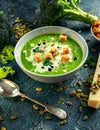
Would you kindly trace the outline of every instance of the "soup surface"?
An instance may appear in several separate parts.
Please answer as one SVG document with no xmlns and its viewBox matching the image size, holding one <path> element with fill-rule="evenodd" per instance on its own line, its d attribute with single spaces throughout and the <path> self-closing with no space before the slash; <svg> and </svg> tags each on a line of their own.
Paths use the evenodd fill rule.
<svg viewBox="0 0 100 130">
<path fill-rule="evenodd" d="M 73 39 L 69 37 L 65 36 L 67 38 L 63 39 L 61 36 L 61 39 L 59 34 L 44 34 L 35 37 L 31 39 L 27 42 L 26 42 L 21 51 L 21 61 L 23 66 L 28 70 L 34 73 L 45 75 L 54 75 L 67 73 L 73 70 L 77 67 L 78 67 L 82 60 L 83 56 L 83 52 L 79 44 Z"/>
</svg>

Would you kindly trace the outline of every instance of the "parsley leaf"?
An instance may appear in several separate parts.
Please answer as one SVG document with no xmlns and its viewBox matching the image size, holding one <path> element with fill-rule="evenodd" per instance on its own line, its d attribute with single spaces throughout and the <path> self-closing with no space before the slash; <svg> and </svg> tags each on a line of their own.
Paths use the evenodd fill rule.
<svg viewBox="0 0 100 130">
<path fill-rule="evenodd" d="M 48 59 L 46 59 L 43 63 L 44 66 L 52 66 L 54 64 Z"/>
</svg>

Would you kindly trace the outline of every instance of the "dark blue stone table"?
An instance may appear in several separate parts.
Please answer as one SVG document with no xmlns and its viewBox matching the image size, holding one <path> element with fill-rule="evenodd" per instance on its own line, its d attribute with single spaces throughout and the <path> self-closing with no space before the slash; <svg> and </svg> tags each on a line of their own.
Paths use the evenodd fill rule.
<svg viewBox="0 0 100 130">
<path fill-rule="evenodd" d="M 100 130 L 100 107 L 96 110 L 87 106 L 88 107 L 83 107 L 80 105 L 81 101 L 69 95 L 71 90 L 80 88 L 77 84 L 77 81 L 82 81 L 88 77 L 89 75 L 94 73 L 95 68 L 91 68 L 87 67 L 88 68 L 81 67 L 79 71 L 71 78 L 61 83 L 50 84 L 44 83 L 39 82 L 32 79 L 23 73 L 14 60 L 8 64 L 12 66 L 16 73 L 13 77 L 7 77 L 17 83 L 20 86 L 21 92 L 31 97 L 39 100 L 44 103 L 46 103 L 57 106 L 62 108 L 66 111 L 68 115 L 66 121 L 68 122 L 64 125 L 61 125 L 59 119 L 48 113 L 46 113 L 43 115 L 39 114 L 39 111 L 34 110 L 33 107 L 33 103 L 30 102 L 26 100 L 22 102 L 20 97 L 13 98 L 5 98 L 1 96 L 0 97 L 0 115 L 2 115 L 4 119 L 3 121 L 0 121 L 0 128 L 3 126 L 7 128 L 7 130 Z M 39 4 L 39 0 L 0 0 L 0 10 L 4 10 L 8 17 L 8 18 L 12 24 L 13 22 L 9 16 L 13 14 L 15 17 L 19 17 L 22 21 L 31 23 L 35 21 L 36 20 L 38 16 Z M 88 57 L 94 57 L 97 59 L 98 55 L 100 51 L 100 42 L 99 42 L 92 37 L 90 30 L 90 26 L 86 24 L 80 22 L 70 21 L 66 21 L 59 23 L 62 26 L 64 26 L 72 29 L 76 31 L 80 31 L 81 29 L 81 34 L 85 39 L 90 38 L 90 41 L 87 43 L 89 48 L 89 53 Z M 88 12 L 98 16 L 100 19 L 100 4 L 99 0 L 82 0 L 81 4 L 81 8 Z M 84 87 L 86 86 L 82 85 L 81 88 L 86 95 L 87 94 L 89 93 L 89 87 Z M 18 119 L 14 120 L 9 119 L 12 115 L 16 115 Z M 44 89 L 41 92 L 37 92 L 35 88 L 40 87 Z M 66 102 L 71 100 L 72 104 L 73 105 L 67 107 Z M 89 116 L 87 121 L 83 121 L 82 118 L 85 115 Z M 47 120 L 45 119 L 47 115 L 51 116 L 52 118 L 51 120 Z M 33 26 L 33 29 L 38 27 L 41 25 L 37 24 L 36 26 Z M 96 53 L 91 52 L 93 47 L 96 51 Z M 60 99 L 64 99 L 63 103 Z M 40 107 L 40 110 L 44 109 Z M 3 65 L 1 64 L 0 64 L 1 67 Z M 68 88 L 65 87 L 68 86 Z"/>
</svg>

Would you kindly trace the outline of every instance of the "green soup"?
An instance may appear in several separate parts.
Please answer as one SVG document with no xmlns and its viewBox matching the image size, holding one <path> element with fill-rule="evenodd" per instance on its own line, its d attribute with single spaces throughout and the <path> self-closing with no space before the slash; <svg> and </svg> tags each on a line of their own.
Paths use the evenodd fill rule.
<svg viewBox="0 0 100 130">
<path fill-rule="evenodd" d="M 59 34 L 44 34 L 35 37 L 31 39 L 27 42 L 26 42 L 21 51 L 21 61 L 23 66 L 28 70 L 32 72 L 37 74 L 48 75 L 55 75 L 67 73 L 73 70 L 79 66 L 81 62 L 83 57 L 83 53 L 82 49 L 78 43 L 73 39 L 69 37 L 68 38 L 66 41 L 59 41 Z M 68 50 L 68 52 L 64 51 L 67 50 Z M 67 57 L 69 58 L 66 58 Z"/>
</svg>

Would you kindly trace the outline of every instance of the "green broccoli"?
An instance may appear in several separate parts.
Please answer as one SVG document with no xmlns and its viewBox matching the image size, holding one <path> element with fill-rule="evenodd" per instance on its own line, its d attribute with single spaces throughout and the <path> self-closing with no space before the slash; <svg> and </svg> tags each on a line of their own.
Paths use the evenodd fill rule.
<svg viewBox="0 0 100 130">
<path fill-rule="evenodd" d="M 59 19 L 72 20 L 81 21 L 83 22 L 91 25 L 92 23 L 93 22 L 97 20 L 98 18 L 95 16 L 80 9 L 80 0 L 41 0 L 40 3 L 40 23 L 43 25 L 51 25 L 56 24 Z"/>
<path fill-rule="evenodd" d="M 16 72 L 13 70 L 11 66 L 2 66 L 4 67 L 0 67 L 0 79 L 5 78 L 6 78 L 8 74 L 11 74 L 11 76 Z"/>
<path fill-rule="evenodd" d="M 9 46 L 5 46 L 1 52 L 0 57 L 0 62 L 3 64 L 7 64 L 8 62 L 9 61 L 14 59 L 14 47 L 11 45 L 7 45 Z"/>
<path fill-rule="evenodd" d="M 6 16 L 5 15 L 3 11 L 0 11 L 0 50 L 6 45 L 12 42 L 13 38 L 13 33 L 12 28 L 9 22 L 8 21 Z"/>
</svg>

